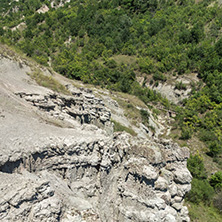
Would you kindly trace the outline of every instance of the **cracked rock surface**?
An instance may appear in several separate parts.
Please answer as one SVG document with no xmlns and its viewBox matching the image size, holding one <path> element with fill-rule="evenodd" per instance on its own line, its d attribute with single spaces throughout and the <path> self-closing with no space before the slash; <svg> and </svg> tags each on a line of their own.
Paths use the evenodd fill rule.
<svg viewBox="0 0 222 222">
<path fill-rule="evenodd" d="M 67 87 L 72 95 L 68 96 L 55 93 L 34 83 L 26 73 L 30 68 L 24 65 L 20 67 L 18 63 L 8 58 L 0 58 L 0 65 L 0 192 L 0 221 L 49 222 L 59 221 L 66 222 L 90 222 L 94 221 L 109 222 L 119 221 L 128 222 L 144 221 L 149 222 L 185 222 L 189 220 L 187 207 L 183 205 L 185 195 L 191 188 L 191 176 L 186 166 L 186 161 L 189 156 L 188 148 L 181 148 L 171 141 L 155 139 L 145 139 L 133 137 L 126 133 L 112 133 L 111 113 L 105 106 L 103 101 L 95 97 L 91 91 L 83 89 L 78 89 L 69 84 Z"/>
</svg>

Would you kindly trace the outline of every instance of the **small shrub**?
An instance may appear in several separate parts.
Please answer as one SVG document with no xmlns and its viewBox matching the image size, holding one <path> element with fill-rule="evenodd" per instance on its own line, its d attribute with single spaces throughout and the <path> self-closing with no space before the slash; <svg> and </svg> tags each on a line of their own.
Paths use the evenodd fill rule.
<svg viewBox="0 0 222 222">
<path fill-rule="evenodd" d="M 187 88 L 185 84 L 184 83 L 183 84 L 181 80 L 180 82 L 176 82 L 175 87 L 175 89 L 182 90 L 186 90 Z"/>
<path fill-rule="evenodd" d="M 153 79 L 156 81 L 160 80 L 158 81 L 164 81 L 162 82 L 166 81 L 166 76 L 160 72 L 157 72 L 153 74 Z"/>
<path fill-rule="evenodd" d="M 159 114 L 161 113 L 159 109 L 155 109 L 155 108 L 151 111 L 153 111 L 153 114 L 157 115 L 161 115 Z"/>
<path fill-rule="evenodd" d="M 207 179 L 207 176 L 206 171 L 204 167 L 203 159 L 197 154 L 193 155 L 191 154 L 189 159 L 187 161 L 187 166 L 190 172 L 194 178 L 203 179 Z"/>
<path fill-rule="evenodd" d="M 212 188 L 207 180 L 202 180 L 194 178 L 193 177 L 192 184 L 191 182 L 192 187 L 191 191 L 187 194 L 186 199 L 191 202 L 198 204 L 201 202 L 203 202 L 206 204 L 210 204 L 214 194 L 214 189 Z"/>
<path fill-rule="evenodd" d="M 158 87 L 159 83 L 157 80 L 154 85 L 156 87 Z"/>
<path fill-rule="evenodd" d="M 118 122 L 117 122 L 114 120 L 111 121 L 114 123 L 114 132 L 120 132 L 124 131 L 132 135 L 132 136 L 136 136 L 137 135 L 134 130 L 131 129 L 125 126 L 124 126 Z"/>
<path fill-rule="evenodd" d="M 211 141 L 213 141 L 217 139 L 214 133 L 215 132 L 213 132 L 209 130 L 202 129 L 201 131 L 200 129 L 199 136 L 200 140 L 204 142 Z"/>
<path fill-rule="evenodd" d="M 141 109 L 140 112 L 140 113 L 142 120 L 143 124 L 147 125 L 148 123 L 149 125 L 149 120 L 150 114 L 145 110 Z"/>
<path fill-rule="evenodd" d="M 129 109 L 133 109 L 134 107 L 131 103 L 129 104 L 127 104 L 127 108 Z"/>
<path fill-rule="evenodd" d="M 192 129 L 191 129 L 188 127 L 182 127 L 182 129 L 180 139 L 185 140 L 187 140 L 191 138 L 192 134 Z"/>
<path fill-rule="evenodd" d="M 218 156 L 218 154 L 220 154 L 222 150 L 222 148 L 220 144 L 219 144 L 217 140 L 210 142 L 209 145 L 209 152 L 207 154 L 212 157 L 214 157 L 214 158 Z"/>
<path fill-rule="evenodd" d="M 219 171 L 217 172 L 213 175 L 211 177 L 209 181 L 210 181 L 210 185 L 215 189 L 220 190 L 222 189 L 222 171 Z"/>
<path fill-rule="evenodd" d="M 153 85 L 154 81 L 152 78 L 149 83 L 151 85 Z"/>
</svg>

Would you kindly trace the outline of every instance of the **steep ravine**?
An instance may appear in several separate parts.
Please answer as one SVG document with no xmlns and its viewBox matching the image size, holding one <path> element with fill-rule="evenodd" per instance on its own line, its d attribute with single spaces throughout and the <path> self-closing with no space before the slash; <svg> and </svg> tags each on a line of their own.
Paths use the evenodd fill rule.
<svg viewBox="0 0 222 222">
<path fill-rule="evenodd" d="M 111 119 L 112 114 L 105 106 L 103 101 L 95 97 L 92 92 L 76 89 L 76 94 L 72 92 L 70 96 L 63 95 L 37 85 L 26 73 L 30 69 L 27 64 L 21 67 L 13 58 L 4 58 L 0 60 L 0 187 L 0 221 L 20 221 L 45 222 L 60 221 L 64 222 L 91 221 L 113 222 L 118 221 L 142 221 L 171 222 L 176 221 L 181 222 L 189 221 L 188 210 L 183 204 L 185 194 L 190 190 L 191 176 L 185 165 L 189 154 L 188 148 L 181 148 L 173 142 L 158 139 L 133 137 L 126 133 L 113 133 Z"/>
</svg>

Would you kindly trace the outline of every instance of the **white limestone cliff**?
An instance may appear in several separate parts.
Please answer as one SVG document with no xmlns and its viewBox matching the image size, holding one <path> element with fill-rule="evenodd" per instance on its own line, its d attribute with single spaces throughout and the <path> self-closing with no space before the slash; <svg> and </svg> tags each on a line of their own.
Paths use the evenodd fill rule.
<svg viewBox="0 0 222 222">
<path fill-rule="evenodd" d="M 111 119 L 112 114 L 103 101 L 97 97 L 89 90 L 68 85 L 69 95 L 63 95 L 37 85 L 26 73 L 32 71 L 28 64 L 22 64 L 11 58 L 1 56 L 0 61 L 0 189 L 0 221 L 49 222 L 60 221 L 64 222 L 91 221 L 113 222 L 118 221 L 171 222 L 175 221 L 180 222 L 189 221 L 188 210 L 183 204 L 185 195 L 191 188 L 191 175 L 187 169 L 186 162 L 189 155 L 189 149 L 180 147 L 171 141 L 158 139 L 133 137 L 126 133 L 113 133 Z"/>
</svg>

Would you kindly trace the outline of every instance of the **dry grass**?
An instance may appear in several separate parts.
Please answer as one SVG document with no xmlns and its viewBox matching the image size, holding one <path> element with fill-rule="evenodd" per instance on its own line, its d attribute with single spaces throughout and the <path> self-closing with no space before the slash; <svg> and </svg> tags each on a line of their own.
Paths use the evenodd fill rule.
<svg viewBox="0 0 222 222">
<path fill-rule="evenodd" d="M 47 76 L 43 74 L 40 70 L 36 70 L 31 73 L 28 73 L 29 76 L 36 81 L 39 85 L 50 89 L 54 91 L 68 95 L 71 93 L 66 89 L 66 87 L 60 83 L 51 76 Z"/>
<path fill-rule="evenodd" d="M 124 131 L 132 135 L 132 136 L 136 136 L 137 135 L 134 130 L 128 127 L 124 126 L 118 122 L 114 121 L 116 120 L 111 120 L 114 124 L 114 132 L 120 132 Z"/>
<path fill-rule="evenodd" d="M 136 56 L 120 55 L 116 55 L 110 58 L 114 60 L 118 63 L 117 64 L 125 63 L 124 64 L 130 65 L 134 64 L 137 60 L 137 57 Z"/>
<path fill-rule="evenodd" d="M 127 119 L 131 122 L 131 124 L 136 126 L 139 121 L 140 123 L 141 119 L 140 110 L 136 108 L 134 104 L 129 100 L 124 100 L 123 98 L 119 97 L 117 98 L 114 99 L 118 102 L 118 103 L 120 107 L 124 110 L 124 114 Z"/>
<path fill-rule="evenodd" d="M 137 57 L 135 56 L 121 55 L 122 54 L 118 55 L 115 55 L 109 58 L 109 59 L 113 59 L 118 65 L 123 64 L 130 65 L 128 66 L 135 64 L 137 61 Z M 100 65 L 104 65 L 104 61 L 105 62 L 103 57 L 101 57 L 97 59 L 97 61 Z"/>
<path fill-rule="evenodd" d="M 120 92 L 115 92 L 113 93 L 114 95 L 113 99 L 118 100 L 116 99 L 120 99 L 126 102 L 127 103 L 129 103 L 136 107 L 138 107 L 146 109 L 147 107 L 144 102 L 137 97 L 133 95 L 128 94 Z"/>
<path fill-rule="evenodd" d="M 22 62 L 30 66 L 31 68 L 34 64 L 37 65 L 37 63 L 31 58 L 26 57 L 23 52 L 20 52 L 22 51 L 14 47 L 10 46 L 4 45 L 0 43 L 0 55 L 7 58 L 12 59 L 18 62 Z"/>
</svg>

